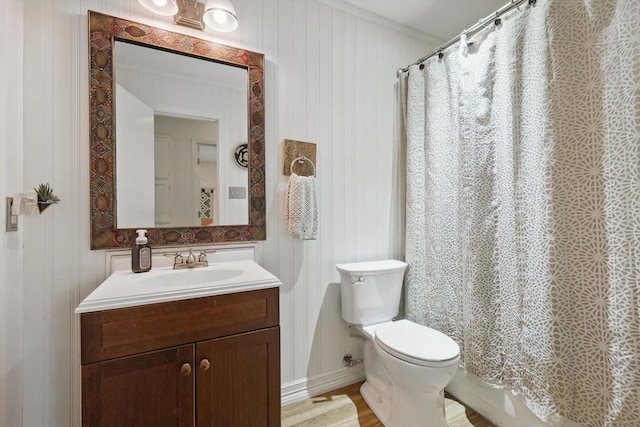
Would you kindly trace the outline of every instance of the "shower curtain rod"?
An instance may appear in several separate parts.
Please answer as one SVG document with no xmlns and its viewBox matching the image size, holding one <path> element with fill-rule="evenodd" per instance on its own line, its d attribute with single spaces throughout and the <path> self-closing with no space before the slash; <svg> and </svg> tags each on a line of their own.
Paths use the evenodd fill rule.
<svg viewBox="0 0 640 427">
<path fill-rule="evenodd" d="M 397 74 L 398 78 L 403 73 L 408 71 L 409 67 L 412 65 L 417 65 L 436 55 L 441 55 L 443 51 L 457 42 L 463 34 L 468 36 L 478 31 L 491 22 L 498 26 L 501 23 L 500 16 L 515 8 L 526 1 L 531 5 L 535 4 L 537 0 L 511 0 L 511 1 L 490 15 L 480 20 L 474 25 L 468 29 L 465 30 L 439 47 L 433 52 L 421 58 L 404 68 L 398 69 Z"/>
</svg>

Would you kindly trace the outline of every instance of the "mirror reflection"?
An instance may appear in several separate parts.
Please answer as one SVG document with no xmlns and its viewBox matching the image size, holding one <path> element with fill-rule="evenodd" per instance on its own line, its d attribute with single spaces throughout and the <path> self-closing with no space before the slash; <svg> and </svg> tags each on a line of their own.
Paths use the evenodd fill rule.
<svg viewBox="0 0 640 427">
<path fill-rule="evenodd" d="M 246 163 L 236 160 L 236 151 L 241 152 L 247 141 L 247 70 L 116 40 L 114 48 L 116 135 L 116 223 L 118 228 L 161 227 L 202 227 L 218 225 L 244 224 L 249 223 L 247 189 L 249 181 Z"/>
</svg>

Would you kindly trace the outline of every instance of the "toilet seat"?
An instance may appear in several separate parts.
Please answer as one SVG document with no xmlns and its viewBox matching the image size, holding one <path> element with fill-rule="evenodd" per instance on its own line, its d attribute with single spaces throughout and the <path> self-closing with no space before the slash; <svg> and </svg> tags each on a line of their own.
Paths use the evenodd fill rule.
<svg viewBox="0 0 640 427">
<path fill-rule="evenodd" d="M 457 362 L 460 352 L 458 344 L 445 334 L 431 328 L 417 324 L 408 320 L 400 320 L 379 326 L 375 331 L 375 341 L 382 350 L 406 362 L 421 366 L 433 367 L 446 365 Z"/>
</svg>

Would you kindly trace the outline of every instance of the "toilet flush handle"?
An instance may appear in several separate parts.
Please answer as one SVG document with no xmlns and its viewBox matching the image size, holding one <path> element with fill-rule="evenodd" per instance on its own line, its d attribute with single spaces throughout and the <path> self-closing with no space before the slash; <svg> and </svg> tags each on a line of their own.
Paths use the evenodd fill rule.
<svg viewBox="0 0 640 427">
<path fill-rule="evenodd" d="M 351 283 L 352 284 L 356 285 L 354 284 L 360 285 L 365 284 L 365 277 L 363 276 L 359 276 L 357 280 L 352 280 Z"/>
</svg>

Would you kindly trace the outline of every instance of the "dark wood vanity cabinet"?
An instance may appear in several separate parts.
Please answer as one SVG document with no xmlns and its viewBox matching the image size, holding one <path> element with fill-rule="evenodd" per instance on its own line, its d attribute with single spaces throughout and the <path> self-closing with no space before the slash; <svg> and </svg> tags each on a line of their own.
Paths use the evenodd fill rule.
<svg viewBox="0 0 640 427">
<path fill-rule="evenodd" d="M 183 364 L 192 362 L 194 358 L 193 344 L 181 347 L 161 350 L 84 365 L 82 369 L 83 391 L 83 426 L 194 426 L 194 373 L 188 368 L 190 375 L 178 374 Z"/>
<path fill-rule="evenodd" d="M 197 410 L 196 425 L 201 426 L 280 426 L 280 386 L 279 369 L 272 369 L 273 361 L 277 360 L 279 365 L 279 327 L 211 340 L 196 344 L 196 360 L 211 362 L 208 375 L 198 375 L 196 382 L 196 406 Z M 277 384 L 278 390 L 269 390 L 269 384 Z"/>
<path fill-rule="evenodd" d="M 280 426 L 280 347 L 278 301 L 278 288 L 259 290 L 86 313 L 81 314 L 83 427 L 117 427 L 212 426 L 237 427 Z"/>
</svg>

